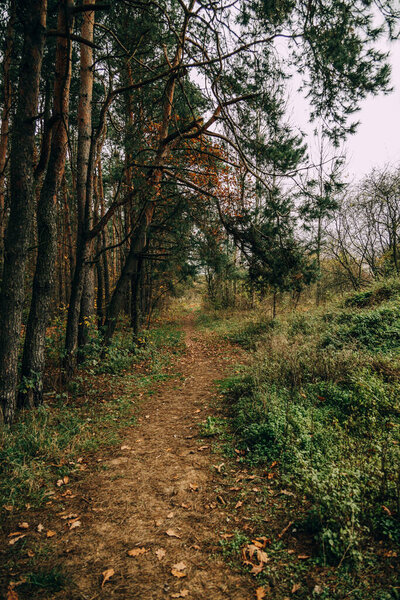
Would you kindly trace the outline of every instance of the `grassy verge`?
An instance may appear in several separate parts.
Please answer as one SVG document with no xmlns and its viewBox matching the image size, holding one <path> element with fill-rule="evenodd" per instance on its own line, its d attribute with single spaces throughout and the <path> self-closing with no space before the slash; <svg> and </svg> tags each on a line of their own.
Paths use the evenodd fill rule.
<svg viewBox="0 0 400 600">
<path fill-rule="evenodd" d="M 51 389 L 47 394 L 45 404 L 36 410 L 23 412 L 13 427 L 0 429 L 0 509 L 7 511 L 29 504 L 34 507 L 43 504 L 51 493 L 57 480 L 80 471 L 80 456 L 99 449 L 117 444 L 121 441 L 120 432 L 135 423 L 137 409 L 143 396 L 159 381 L 172 376 L 168 371 L 171 354 L 182 351 L 181 334 L 173 324 L 163 324 L 142 335 L 135 353 L 131 351 L 129 334 L 119 334 L 105 358 L 101 360 L 98 340 L 94 337 L 86 352 L 84 362 L 66 391 L 58 393 Z M 57 358 L 59 329 L 54 327 L 48 341 L 48 353 L 52 359 Z"/>
<path fill-rule="evenodd" d="M 274 573 L 286 580 L 291 578 L 286 590 L 288 596 L 298 580 L 318 581 L 314 587 L 310 584 L 296 590 L 296 597 L 336 599 L 348 597 L 364 600 L 387 600 L 400 598 L 398 574 L 400 537 L 400 311 L 399 286 L 385 281 L 366 292 L 351 295 L 328 311 L 317 310 L 306 313 L 294 313 L 274 321 L 252 319 L 233 329 L 231 317 L 226 329 L 221 322 L 216 329 L 218 334 L 255 351 L 252 363 L 244 372 L 221 383 L 234 438 L 238 461 L 267 477 L 268 484 L 263 483 L 258 501 L 271 520 L 270 525 L 261 527 L 258 534 L 270 537 L 267 547 L 269 562 L 258 577 L 261 584 L 268 586 Z M 308 561 L 294 560 L 273 530 L 273 523 L 292 521 L 292 542 L 310 544 Z M 228 554 L 231 543 L 238 545 L 236 539 L 224 542 L 224 552 Z M 249 518 L 262 520 L 258 505 Z M 239 314 L 233 320 L 240 322 Z"/>
</svg>

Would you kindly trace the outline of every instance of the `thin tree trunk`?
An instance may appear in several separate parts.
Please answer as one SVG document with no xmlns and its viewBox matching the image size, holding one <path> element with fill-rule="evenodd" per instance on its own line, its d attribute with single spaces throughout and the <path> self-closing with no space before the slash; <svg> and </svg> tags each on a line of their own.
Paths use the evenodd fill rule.
<svg viewBox="0 0 400 600">
<path fill-rule="evenodd" d="M 33 168 L 35 144 L 35 132 L 39 87 L 45 37 L 47 0 L 31 0 L 28 4 L 23 0 L 17 0 L 16 5 L 19 17 L 24 25 L 24 42 L 19 72 L 18 101 L 13 131 L 10 158 L 10 174 L 11 200 L 10 213 L 5 240 L 5 249 L 2 287 L 0 295 L 0 404 L 5 422 L 12 423 L 15 413 L 18 372 L 18 354 L 21 331 L 24 296 L 24 282 L 28 253 L 28 247 L 32 227 L 34 207 L 34 179 Z"/>
<path fill-rule="evenodd" d="M 27 325 L 22 363 L 22 376 L 30 381 L 29 390 L 19 396 L 21 405 L 37 406 L 43 402 L 43 383 L 42 379 L 45 362 L 45 337 L 50 315 L 50 307 L 54 289 L 57 257 L 57 194 L 60 187 L 64 172 L 68 140 L 68 121 L 69 95 L 71 76 L 71 43 L 68 37 L 59 37 L 57 41 L 55 69 L 56 75 L 54 89 L 53 116 L 58 120 L 53 130 L 49 159 L 46 174 L 39 198 L 37 219 L 38 231 L 38 253 L 34 278 L 30 311 Z M 72 29 L 72 22 L 66 23 L 67 8 L 71 5 L 70 0 L 61 0 L 59 5 L 58 24 L 58 31 L 65 31 L 68 36 Z"/>
<path fill-rule="evenodd" d="M 74 276 L 71 287 L 71 294 L 69 306 L 66 333 L 64 366 L 66 379 L 70 378 L 75 368 L 78 345 L 78 334 L 82 295 L 84 288 L 90 254 L 90 250 L 87 238 L 87 233 L 90 223 L 90 210 L 88 194 L 88 177 L 92 176 L 89 165 L 91 150 L 92 121 L 93 65 L 93 51 L 91 47 L 85 44 L 80 45 L 80 93 L 78 109 L 78 139 L 77 162 L 77 202 L 78 214 L 77 253 Z M 94 11 L 83 12 L 83 22 L 81 32 L 82 38 L 92 42 L 94 26 Z M 94 5 L 94 0 L 84 0 L 82 5 Z"/>
</svg>

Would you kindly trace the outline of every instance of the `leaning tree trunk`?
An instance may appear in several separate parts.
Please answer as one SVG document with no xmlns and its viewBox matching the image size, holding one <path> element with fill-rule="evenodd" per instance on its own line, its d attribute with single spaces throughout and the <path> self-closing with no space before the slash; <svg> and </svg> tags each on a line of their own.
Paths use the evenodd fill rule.
<svg viewBox="0 0 400 600">
<path fill-rule="evenodd" d="M 32 0 L 28 3 L 23 0 L 17 0 L 16 5 L 17 13 L 24 26 L 24 41 L 19 72 L 18 101 L 13 131 L 10 158 L 10 177 L 11 199 L 10 213 L 5 240 L 4 264 L 2 286 L 0 297 L 0 405 L 5 423 L 12 423 L 15 413 L 18 372 L 18 356 L 24 298 L 24 281 L 30 235 L 32 227 L 34 207 L 34 178 L 33 169 L 35 146 L 35 133 L 39 87 L 45 36 L 47 0 Z"/>
<path fill-rule="evenodd" d="M 69 38 L 72 28 L 72 19 L 67 22 L 71 0 L 61 0 L 59 5 L 58 24 L 58 31 L 65 32 L 66 37 L 58 37 L 56 50 L 53 110 L 53 118 L 57 120 L 54 126 L 47 169 L 38 204 L 37 224 L 38 230 L 38 250 L 36 266 L 33 282 L 32 298 L 26 333 L 22 364 L 22 375 L 30 383 L 20 395 L 20 405 L 38 406 L 43 401 L 43 383 L 42 376 L 45 364 L 45 336 L 50 314 L 50 309 L 54 288 L 57 257 L 57 194 L 61 184 L 64 172 L 68 141 L 68 115 L 71 74 L 71 42 Z"/>
<path fill-rule="evenodd" d="M 87 185 L 89 173 L 89 162 L 91 146 L 92 128 L 93 61 L 93 49 L 88 45 L 81 43 L 80 50 L 80 92 L 78 110 L 78 139 L 77 162 L 77 192 L 78 226 L 77 253 L 74 276 L 72 281 L 66 332 L 64 366 L 66 380 L 70 377 L 75 369 L 78 344 L 78 334 L 82 295 L 84 289 L 90 251 L 88 244 L 87 233 L 89 229 L 90 210 L 87 194 Z M 89 10 L 83 13 L 83 21 L 81 31 L 81 37 L 90 42 L 93 42 L 94 18 L 94 11 Z M 84 0 L 83 5 L 95 5 L 94 0 Z"/>
</svg>

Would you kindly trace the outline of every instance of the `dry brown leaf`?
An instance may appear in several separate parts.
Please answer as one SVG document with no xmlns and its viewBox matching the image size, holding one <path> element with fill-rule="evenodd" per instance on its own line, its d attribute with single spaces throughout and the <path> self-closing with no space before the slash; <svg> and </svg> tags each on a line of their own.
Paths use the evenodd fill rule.
<svg viewBox="0 0 400 600">
<path fill-rule="evenodd" d="M 284 495 L 289 496 L 295 497 L 295 494 L 292 492 L 284 489 L 280 491 L 280 494 Z"/>
<path fill-rule="evenodd" d="M 136 557 L 143 554 L 147 553 L 150 550 L 143 547 L 141 548 L 136 548 L 128 551 L 128 555 L 131 557 Z"/>
<path fill-rule="evenodd" d="M 81 521 L 77 520 L 73 520 L 69 525 L 69 527 L 71 530 L 73 529 L 81 526 Z"/>
<path fill-rule="evenodd" d="M 250 572 L 252 575 L 256 575 L 260 574 L 263 570 L 264 569 L 264 565 L 261 563 L 257 565 L 255 565 L 253 566 Z"/>
<path fill-rule="evenodd" d="M 387 516 L 392 516 L 392 513 L 386 506 L 382 505 L 382 509 L 389 515 Z"/>
<path fill-rule="evenodd" d="M 295 593 L 300 589 L 301 585 L 300 583 L 297 583 L 293 585 L 291 592 L 293 594 Z"/>
<path fill-rule="evenodd" d="M 18 595 L 14 588 L 10 585 L 8 588 L 7 593 L 6 600 L 19 600 Z"/>
<path fill-rule="evenodd" d="M 157 519 L 155 520 L 155 524 L 158 528 L 159 527 L 163 524 L 163 520 L 161 519 Z"/>
<path fill-rule="evenodd" d="M 56 532 L 52 530 L 47 530 L 46 535 L 47 538 L 50 538 L 55 536 L 56 534 Z"/>
<path fill-rule="evenodd" d="M 188 589 L 184 589 L 179 592 L 180 593 L 171 594 L 171 598 L 183 598 L 188 596 L 189 592 L 189 590 Z"/>
<path fill-rule="evenodd" d="M 174 512 L 169 512 L 171 513 L 168 513 L 166 518 L 169 519 L 173 518 L 174 516 Z"/>
<path fill-rule="evenodd" d="M 186 509 L 190 509 L 191 507 L 191 505 L 185 503 L 181 503 L 181 507 Z"/>
<path fill-rule="evenodd" d="M 225 465 L 225 463 L 221 463 L 218 465 L 213 465 L 217 472 L 220 473 L 222 472 L 222 469 Z"/>
<path fill-rule="evenodd" d="M 43 531 L 44 530 L 44 526 L 40 523 L 39 525 L 38 523 L 37 530 L 39 533 Z"/>
<path fill-rule="evenodd" d="M 165 532 L 167 536 L 172 537 L 181 538 L 181 536 L 173 530 L 171 529 L 169 529 Z"/>
<path fill-rule="evenodd" d="M 26 534 L 20 534 L 16 536 L 9 540 L 9 545 L 13 545 L 18 541 L 23 538 L 26 537 Z"/>
<path fill-rule="evenodd" d="M 107 581 L 108 581 L 114 576 L 115 572 L 113 568 L 111 568 L 102 572 L 103 579 L 102 582 L 101 587 L 103 587 Z"/>
<path fill-rule="evenodd" d="M 28 549 L 27 554 L 27 555 L 29 558 L 33 558 L 35 555 L 35 553 L 30 549 Z"/>
<path fill-rule="evenodd" d="M 221 534 L 221 538 L 226 539 L 228 539 L 234 537 L 234 534 L 230 534 L 226 533 L 225 534 Z"/>
<path fill-rule="evenodd" d="M 63 479 L 58 479 L 56 483 L 57 487 L 61 487 L 64 484 Z"/>
<path fill-rule="evenodd" d="M 189 486 L 192 491 L 198 491 L 199 487 L 197 484 L 190 483 Z"/>
<path fill-rule="evenodd" d="M 238 501 L 235 506 L 236 509 L 241 507 L 243 505 L 243 501 Z"/>
<path fill-rule="evenodd" d="M 256 599 L 258 600 L 262 600 L 265 598 L 266 594 L 266 593 L 263 587 L 258 587 L 256 591 Z"/>
<path fill-rule="evenodd" d="M 208 449 L 209 447 L 208 445 L 204 445 L 200 447 L 199 446 L 198 451 L 202 451 Z"/>
<path fill-rule="evenodd" d="M 171 574 L 175 577 L 179 578 L 183 578 L 187 576 L 186 574 L 182 572 L 172 568 L 171 570 Z"/>
<path fill-rule="evenodd" d="M 132 448 L 131 446 L 127 445 L 123 445 L 122 447 L 121 445 L 121 450 L 131 450 Z"/>
<path fill-rule="evenodd" d="M 200 413 L 201 411 L 201 409 L 197 409 L 193 412 L 196 414 Z"/>
<path fill-rule="evenodd" d="M 68 476 L 64 476 L 63 478 L 63 482 L 65 485 L 69 483 L 69 478 Z"/>
<path fill-rule="evenodd" d="M 392 557 L 394 558 L 398 556 L 397 552 L 393 550 L 389 550 L 384 553 L 384 557 L 392 558 Z"/>
<path fill-rule="evenodd" d="M 172 566 L 172 568 L 176 570 L 181 571 L 185 570 L 187 568 L 186 564 L 182 561 Z"/>
<path fill-rule="evenodd" d="M 29 528 L 29 524 L 26 522 L 22 522 L 18 524 L 18 527 L 21 529 L 27 529 Z"/>
<path fill-rule="evenodd" d="M 72 513 L 64 514 L 66 513 L 61 513 L 58 515 L 62 517 L 61 518 L 65 520 L 68 519 L 74 519 L 78 518 L 78 515 L 76 513 Z"/>
<path fill-rule="evenodd" d="M 12 512 L 14 507 L 11 505 L 3 505 L 3 508 L 8 511 L 11 512 Z"/>
<path fill-rule="evenodd" d="M 299 554 L 297 558 L 302 560 L 309 559 L 310 557 L 310 555 L 304 554 Z"/>
<path fill-rule="evenodd" d="M 261 549 L 265 547 L 266 543 L 265 541 L 263 542 L 261 542 L 257 540 L 252 540 L 252 542 L 256 547 Z"/>
<path fill-rule="evenodd" d="M 166 550 L 161 548 L 159 549 L 157 549 L 155 553 L 159 561 L 160 561 L 164 558 L 166 554 Z"/>
</svg>

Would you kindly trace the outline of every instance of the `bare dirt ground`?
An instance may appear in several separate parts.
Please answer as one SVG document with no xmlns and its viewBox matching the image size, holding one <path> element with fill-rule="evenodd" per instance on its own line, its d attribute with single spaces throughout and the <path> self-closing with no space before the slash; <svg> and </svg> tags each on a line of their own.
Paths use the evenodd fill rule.
<svg viewBox="0 0 400 600">
<path fill-rule="evenodd" d="M 59 523 L 54 523 L 54 514 L 45 525 L 56 532 L 51 539 L 51 563 L 60 565 L 71 583 L 62 591 L 47 597 L 74 600 L 90 600 L 110 598 L 129 600 L 156 600 L 178 598 L 193 600 L 248 600 L 255 597 L 255 585 L 250 576 L 234 573 L 218 553 L 219 542 L 231 519 L 221 493 L 221 475 L 215 465 L 220 459 L 210 451 L 210 443 L 201 439 L 198 426 L 210 413 L 210 402 L 216 394 L 215 381 L 227 374 L 227 367 L 238 360 L 238 350 L 212 343 L 194 327 L 190 316 L 183 324 L 187 351 L 176 359 L 176 369 L 182 373 L 182 379 L 167 381 L 142 407 L 139 425 L 129 430 L 124 443 L 114 455 L 104 460 L 105 470 L 89 473 L 79 482 L 70 482 L 71 498 L 65 497 L 66 510 L 58 517 Z M 79 526 L 66 530 L 64 516 L 79 520 Z"/>
</svg>

